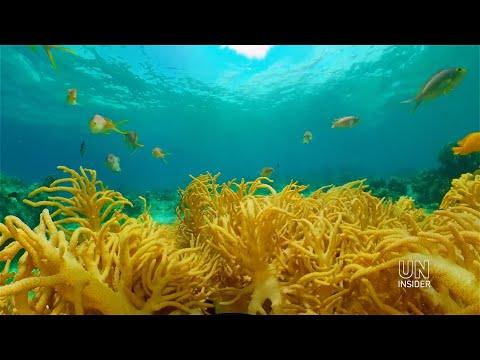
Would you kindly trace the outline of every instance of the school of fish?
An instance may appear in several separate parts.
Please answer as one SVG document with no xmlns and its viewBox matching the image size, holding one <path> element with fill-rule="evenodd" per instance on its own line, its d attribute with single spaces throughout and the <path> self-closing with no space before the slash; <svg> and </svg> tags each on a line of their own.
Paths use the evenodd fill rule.
<svg viewBox="0 0 480 360">
<path fill-rule="evenodd" d="M 467 74 L 467 69 L 463 67 L 455 67 L 440 70 L 430 77 L 420 89 L 415 97 L 401 102 L 402 104 L 415 103 L 411 110 L 413 113 L 421 103 L 427 104 L 443 95 L 448 95 L 463 81 Z M 138 149 L 145 146 L 139 143 L 139 136 L 136 132 L 131 130 L 125 131 L 116 128 L 128 120 L 122 120 L 117 122 L 96 113 L 89 121 L 89 128 L 91 133 L 95 135 L 104 134 L 108 135 L 112 132 L 116 132 L 124 136 L 124 141 L 131 150 L 131 155 Z M 457 146 L 452 148 L 454 155 L 468 155 L 476 152 L 480 152 L 480 132 L 476 131 L 466 135 L 464 138 L 458 141 Z M 340 128 L 349 129 L 359 125 L 361 119 L 357 116 L 350 115 L 341 117 L 332 121 L 331 128 Z M 70 49 L 56 45 L 42 45 L 53 67 L 58 71 L 58 68 L 53 58 L 51 50 L 56 49 L 68 52 L 77 55 L 74 51 Z M 106 156 L 106 162 L 111 171 L 117 172 L 121 172 L 120 162 L 120 158 L 111 153 Z M 73 106 L 78 105 L 77 100 L 77 88 L 72 88 L 67 90 L 67 101 L 68 105 Z M 154 158 L 161 159 L 166 163 L 165 157 L 171 153 L 164 153 L 162 149 L 157 146 L 151 152 Z M 263 177 L 271 177 L 275 170 L 274 168 L 267 166 L 259 170 L 259 175 Z M 304 132 L 303 139 L 303 144 L 309 144 L 313 138 L 313 133 L 308 130 Z M 84 156 L 86 149 L 86 144 L 83 140 L 80 149 L 81 156 Z M 32 45 L 29 47 L 35 52 L 36 48 Z"/>
</svg>

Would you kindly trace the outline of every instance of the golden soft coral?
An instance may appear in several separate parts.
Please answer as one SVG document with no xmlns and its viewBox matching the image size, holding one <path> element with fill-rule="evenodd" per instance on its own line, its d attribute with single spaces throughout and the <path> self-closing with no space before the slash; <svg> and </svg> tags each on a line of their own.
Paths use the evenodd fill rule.
<svg viewBox="0 0 480 360">
<path fill-rule="evenodd" d="M 217 311 L 232 310 L 242 312 L 266 314 L 263 304 L 269 299 L 271 303 L 272 313 L 281 313 L 281 285 L 278 280 L 275 260 L 288 239 L 291 232 L 298 225 L 292 220 L 303 210 L 296 204 L 304 198 L 298 193 L 306 188 L 292 184 L 279 193 L 263 181 L 272 181 L 267 178 L 259 178 L 254 181 L 237 183 L 233 180 L 218 186 L 216 181 L 219 175 L 206 174 L 198 177 L 182 192 L 182 198 L 178 213 L 186 233 L 195 234 L 210 245 L 221 257 L 220 272 L 215 278 L 218 288 Z M 261 190 L 266 194 L 258 194 Z"/>
<path fill-rule="evenodd" d="M 72 231 L 64 231 L 62 224 L 69 221 L 59 220 L 56 225 L 46 208 L 42 212 L 39 225 L 33 231 L 16 216 L 6 216 L 4 225 L 0 223 L 0 246 L 10 239 L 16 240 L 0 250 L 0 258 L 8 264 L 1 279 L 3 283 L 14 274 L 7 272 L 9 263 L 23 247 L 26 251 L 21 257 L 13 281 L 0 287 L 0 298 L 4 304 L 13 303 L 17 313 L 38 313 L 42 314 L 77 313 L 127 314 L 138 313 L 174 313 L 176 308 L 187 314 L 212 306 L 205 302 L 211 292 L 206 284 L 216 270 L 216 261 L 207 248 L 192 240 L 184 249 L 175 249 L 177 232 L 155 223 L 145 208 L 144 213 L 137 219 L 127 217 L 117 209 L 108 219 L 105 213 L 111 212 L 115 206 L 115 199 L 107 200 L 112 194 L 122 204 L 128 201 L 117 193 L 107 192 L 101 183 L 101 190 L 97 191 L 96 173 L 92 170 L 81 171 L 82 177 L 72 170 L 61 167 L 72 175 L 72 188 L 53 186 L 52 191 L 70 191 L 74 196 L 70 199 L 52 197 L 42 205 L 56 206 L 65 215 L 81 226 Z M 35 291 L 34 297 L 29 299 L 28 294 L 31 289 Z M 71 204 L 69 209 L 58 201 Z M 86 175 L 87 171 L 92 175 L 89 179 Z"/>
</svg>

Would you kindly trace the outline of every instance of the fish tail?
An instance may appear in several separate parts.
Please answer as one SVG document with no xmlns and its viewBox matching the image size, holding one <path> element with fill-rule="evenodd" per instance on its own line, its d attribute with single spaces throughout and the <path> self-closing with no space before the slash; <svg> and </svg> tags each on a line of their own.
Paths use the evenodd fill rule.
<svg viewBox="0 0 480 360">
<path fill-rule="evenodd" d="M 51 52 L 50 48 L 46 47 L 44 47 L 45 50 L 53 66 L 56 70 L 57 71 L 59 71 L 57 65 L 56 65 Z"/>
<path fill-rule="evenodd" d="M 415 104 L 410 110 L 411 113 L 415 112 L 415 111 L 420 104 L 422 102 L 420 101 L 416 98 L 412 98 L 401 102 L 401 104 L 405 104 L 413 102 L 415 102 Z"/>
<path fill-rule="evenodd" d="M 128 133 L 115 128 L 112 129 L 112 130 L 119 133 L 123 135 L 125 135 Z"/>
<path fill-rule="evenodd" d="M 69 52 L 75 55 L 77 55 L 76 52 L 68 48 L 59 46 L 60 45 L 46 45 L 49 47 L 54 48 L 65 51 Z"/>
<path fill-rule="evenodd" d="M 119 125 L 128 121 L 129 120 L 123 120 L 121 121 L 120 121 L 116 123 L 112 123 L 112 130 L 122 134 L 125 135 L 128 133 L 115 128 Z"/>
<path fill-rule="evenodd" d="M 64 51 L 69 52 L 75 55 L 77 55 L 76 52 L 68 48 L 64 47 L 60 47 L 58 48 Z"/>
<path fill-rule="evenodd" d="M 168 164 L 165 158 L 167 155 L 171 155 L 171 153 L 165 153 L 163 159 L 166 164 Z"/>
</svg>

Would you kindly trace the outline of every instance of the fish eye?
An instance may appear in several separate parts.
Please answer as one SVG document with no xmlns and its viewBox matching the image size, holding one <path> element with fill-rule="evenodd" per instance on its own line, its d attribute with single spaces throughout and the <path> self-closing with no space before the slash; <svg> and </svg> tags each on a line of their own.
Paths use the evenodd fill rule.
<svg viewBox="0 0 480 360">
<path fill-rule="evenodd" d="M 457 70 L 456 68 L 457 72 L 461 72 L 462 70 L 462 68 L 457 68 Z"/>
</svg>

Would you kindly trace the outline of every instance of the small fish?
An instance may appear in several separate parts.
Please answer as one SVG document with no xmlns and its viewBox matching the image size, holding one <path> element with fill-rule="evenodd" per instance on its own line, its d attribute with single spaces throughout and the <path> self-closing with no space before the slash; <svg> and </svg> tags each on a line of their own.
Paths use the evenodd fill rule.
<svg viewBox="0 0 480 360">
<path fill-rule="evenodd" d="M 447 95 L 461 83 L 467 74 L 466 68 L 462 67 L 455 68 L 450 68 L 439 71 L 426 82 L 419 92 L 416 97 L 400 102 L 405 103 L 415 102 L 415 105 L 411 110 L 413 113 L 422 102 L 428 103 L 442 95 Z"/>
<path fill-rule="evenodd" d="M 77 90 L 74 88 L 70 89 L 68 89 L 67 102 L 68 104 L 72 106 L 77 105 L 77 100 L 76 102 L 77 96 Z"/>
<path fill-rule="evenodd" d="M 274 168 L 270 167 L 264 167 L 259 173 L 260 177 L 270 177 L 273 173 L 275 170 Z"/>
<path fill-rule="evenodd" d="M 346 116 L 346 117 L 335 119 L 332 123 L 332 124 L 331 128 L 338 128 L 336 127 L 343 128 L 351 128 L 357 125 L 360 121 L 359 117 L 353 116 Z"/>
<path fill-rule="evenodd" d="M 454 155 L 468 155 L 475 152 L 480 152 L 480 132 L 473 132 L 468 135 L 458 142 L 458 146 L 452 148 Z"/>
<path fill-rule="evenodd" d="M 120 158 L 112 154 L 109 154 L 106 159 L 107 164 L 110 169 L 111 170 L 117 172 L 121 172 L 120 163 Z"/>
<path fill-rule="evenodd" d="M 166 164 L 168 162 L 165 160 L 165 156 L 170 155 L 170 153 L 162 153 L 162 149 L 160 147 L 156 147 L 152 150 L 152 155 L 156 158 L 162 158 Z"/>
<path fill-rule="evenodd" d="M 51 49 L 54 48 L 69 52 L 75 55 L 77 55 L 74 51 L 68 48 L 62 47 L 58 45 L 42 45 L 48 56 L 54 68 L 58 71 L 58 69 L 57 65 L 56 65 L 51 52 Z M 35 46 L 31 45 L 29 45 L 30 49 L 34 52 L 36 52 L 36 50 Z"/>
<path fill-rule="evenodd" d="M 119 122 L 115 123 L 111 120 L 97 114 L 98 115 L 94 115 L 92 119 L 90 120 L 89 125 L 90 131 L 94 134 L 101 134 L 99 133 L 109 134 L 108 130 L 111 130 L 120 133 L 124 135 L 128 133 L 127 132 L 121 131 L 116 128 L 119 124 L 120 124 L 125 122 L 129 120 L 123 120 Z"/>
<path fill-rule="evenodd" d="M 312 139 L 312 133 L 309 131 L 305 131 L 303 138 L 303 143 L 309 143 Z"/>
<path fill-rule="evenodd" d="M 136 132 L 132 131 L 127 131 L 125 135 L 125 142 L 129 148 L 131 148 L 133 154 L 135 152 L 137 147 L 143 147 L 144 145 L 138 143 L 138 135 Z"/>
<path fill-rule="evenodd" d="M 86 151 L 86 144 L 84 140 L 83 140 L 81 144 L 80 151 L 81 156 L 83 157 Z"/>
</svg>

